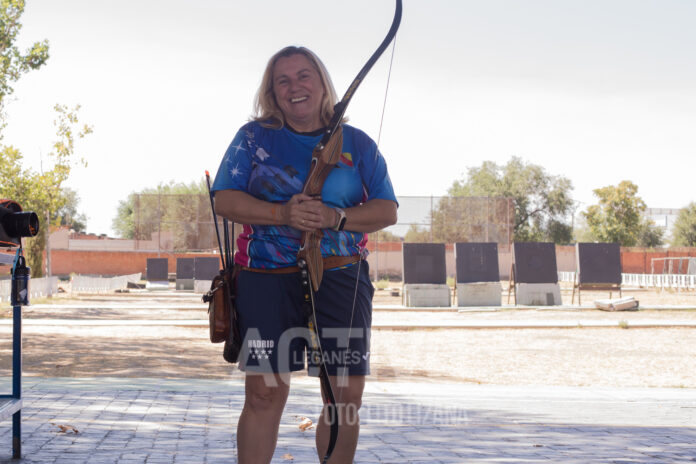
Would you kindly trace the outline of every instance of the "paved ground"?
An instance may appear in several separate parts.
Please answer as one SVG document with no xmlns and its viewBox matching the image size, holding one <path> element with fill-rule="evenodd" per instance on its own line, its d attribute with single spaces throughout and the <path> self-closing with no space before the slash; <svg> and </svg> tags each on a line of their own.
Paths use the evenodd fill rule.
<svg viewBox="0 0 696 464">
<path fill-rule="evenodd" d="M 455 309 L 422 311 L 378 309 L 375 314 L 374 350 L 383 353 L 366 388 L 357 463 L 696 463 L 696 361 L 694 331 L 696 313 L 692 306 L 662 307 L 631 313 L 605 313 L 582 308 L 502 308 L 460 313 Z M 25 362 L 22 461 L 11 461 L 11 420 L 0 422 L 0 463 L 98 464 L 113 463 L 235 463 L 235 427 L 244 397 L 240 372 L 224 371 L 216 378 L 204 378 L 208 372 L 220 372 L 219 347 L 206 342 L 205 309 L 196 298 L 179 295 L 148 296 L 149 304 L 138 296 L 84 298 L 83 303 L 33 305 L 25 313 Z M 273 463 L 315 463 L 314 431 L 300 431 L 300 417 L 316 420 L 320 407 L 317 379 L 295 376 Z M 9 371 L 9 320 L 0 318 L 0 394 L 10 390 Z M 488 382 L 440 377 L 436 381 L 412 375 L 405 382 L 403 374 L 426 367 L 429 374 L 436 366 L 467 378 L 493 371 Z M 630 388 L 640 381 L 652 386 L 685 386 L 690 388 Z M 390 377 L 380 371 L 387 366 L 396 373 Z M 649 372 L 658 377 L 645 380 Z"/>
<path fill-rule="evenodd" d="M 696 463 L 696 389 L 636 389 L 556 387 L 465 386 L 451 383 L 395 382 L 369 382 L 366 393 L 357 463 L 500 463 L 504 462 L 589 463 Z M 234 429 L 243 401 L 243 384 L 239 381 L 94 378 L 25 378 L 25 406 L 23 412 L 23 460 L 10 461 L 10 421 L 0 427 L 0 462 L 88 464 L 117 463 L 235 463 Z M 317 379 L 294 378 L 292 392 L 282 422 L 281 435 L 273 463 L 315 463 L 313 430 L 304 432 L 298 428 L 300 417 L 316 418 L 319 411 Z M 62 432 L 60 426 L 72 426 L 79 432 Z"/>
</svg>

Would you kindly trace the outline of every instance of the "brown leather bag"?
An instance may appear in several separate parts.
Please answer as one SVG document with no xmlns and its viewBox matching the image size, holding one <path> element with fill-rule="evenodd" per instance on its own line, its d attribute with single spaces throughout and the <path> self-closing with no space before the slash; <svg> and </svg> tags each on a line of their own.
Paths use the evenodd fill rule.
<svg viewBox="0 0 696 464">
<path fill-rule="evenodd" d="M 232 235 L 234 235 L 234 222 L 223 219 L 224 241 L 224 247 L 221 241 L 214 204 L 214 196 L 211 191 L 209 174 L 206 170 L 206 178 L 217 239 L 220 248 L 222 269 L 212 280 L 210 291 L 203 295 L 203 301 L 209 304 L 208 310 L 209 316 L 210 337 L 211 343 L 218 343 L 225 342 L 223 353 L 224 359 L 231 363 L 237 363 L 241 349 L 241 340 L 237 317 L 236 304 L 236 277 L 240 267 L 233 264 L 232 255 L 232 247 L 230 240 L 229 222 L 232 224 Z"/>
<path fill-rule="evenodd" d="M 236 297 L 236 277 L 239 267 L 235 266 L 222 270 L 215 276 L 212 282 L 210 291 L 203 296 L 203 301 L 209 303 L 208 311 L 209 317 L 210 339 L 212 343 L 226 342 L 223 355 L 227 361 L 233 363 L 237 362 L 238 355 L 241 348 L 241 339 L 238 325 L 235 301 Z"/>
<path fill-rule="evenodd" d="M 210 339 L 212 343 L 220 343 L 225 341 L 229 335 L 231 324 L 232 303 L 231 299 L 230 288 L 233 283 L 230 274 L 227 270 L 222 270 L 219 274 L 215 276 L 212 282 L 210 291 L 204 295 L 203 301 L 209 303 L 208 311 L 209 317 Z"/>
</svg>

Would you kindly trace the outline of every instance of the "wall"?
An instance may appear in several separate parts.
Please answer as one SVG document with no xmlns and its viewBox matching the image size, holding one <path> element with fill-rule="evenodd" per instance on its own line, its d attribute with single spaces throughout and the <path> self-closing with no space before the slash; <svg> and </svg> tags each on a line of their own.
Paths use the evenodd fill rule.
<svg viewBox="0 0 696 464">
<path fill-rule="evenodd" d="M 193 257 L 215 257 L 219 258 L 220 254 L 204 253 L 178 253 L 130 251 L 99 251 L 65 250 L 57 249 L 51 251 L 51 266 L 53 275 L 67 275 L 71 273 L 90 275 L 112 276 L 134 274 L 140 272 L 146 274 L 147 258 L 168 258 L 168 272 L 172 273 L 176 272 L 176 258 Z"/>
<path fill-rule="evenodd" d="M 696 248 L 690 247 L 678 247 L 658 250 L 636 247 L 626 248 L 628 247 L 621 247 L 622 269 L 624 273 L 648 274 L 652 273 L 652 259 L 656 258 L 673 257 L 696 257 Z M 654 272 L 661 275 L 663 268 L 661 262 L 655 262 L 655 267 Z M 682 273 L 687 269 L 683 268 Z"/>
<path fill-rule="evenodd" d="M 171 250 L 173 246 L 173 236 L 171 231 L 162 231 L 161 236 L 156 232 L 152 232 L 150 240 L 116 239 L 103 236 L 80 234 L 69 231 L 66 227 L 59 227 L 51 232 L 49 240 L 52 252 L 57 249 L 76 250 L 115 251 L 146 251 Z"/>
</svg>

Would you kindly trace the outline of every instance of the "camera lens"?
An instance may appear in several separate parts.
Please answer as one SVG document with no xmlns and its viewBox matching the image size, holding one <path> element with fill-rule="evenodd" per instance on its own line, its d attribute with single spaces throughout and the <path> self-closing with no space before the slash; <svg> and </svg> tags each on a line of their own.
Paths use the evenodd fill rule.
<svg viewBox="0 0 696 464">
<path fill-rule="evenodd" d="M 4 227 L 6 234 L 12 237 L 32 237 L 38 234 L 39 228 L 38 216 L 33 212 L 16 212 L 4 215 L 2 218 L 2 226 Z"/>
</svg>

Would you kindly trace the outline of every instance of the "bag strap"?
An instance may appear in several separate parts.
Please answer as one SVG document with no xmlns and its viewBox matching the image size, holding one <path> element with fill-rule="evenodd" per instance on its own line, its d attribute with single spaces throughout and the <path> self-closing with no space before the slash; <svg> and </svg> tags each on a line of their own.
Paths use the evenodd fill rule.
<svg viewBox="0 0 696 464">
<path fill-rule="evenodd" d="M 220 235 L 217 218 L 214 205 L 214 196 L 211 191 L 210 174 L 206 169 L 205 174 L 207 187 L 210 201 L 213 218 L 216 234 L 217 241 L 220 249 L 220 257 L 223 270 L 226 264 L 224 258 L 223 247 L 221 242 Z"/>
<path fill-rule="evenodd" d="M 230 236 L 229 225 L 231 223 L 232 236 L 234 233 L 234 221 L 231 221 L 226 218 L 223 219 L 223 227 L 224 249 L 220 238 L 220 234 L 218 224 L 214 203 L 214 196 L 211 190 L 210 175 L 206 169 L 205 173 L 206 177 L 206 181 L 211 207 L 216 234 L 216 236 L 220 250 L 220 257 L 223 270 L 231 269 L 233 265 L 232 255 L 233 245 L 229 242 L 235 238 Z"/>
<path fill-rule="evenodd" d="M 233 245 L 230 243 L 230 239 L 234 239 L 235 238 L 230 236 L 229 227 L 230 222 L 232 226 L 232 235 L 234 232 L 234 221 L 229 221 L 226 217 L 223 221 L 224 237 L 225 246 L 224 253 L 224 260 L 223 269 L 227 270 L 232 268 L 233 266 L 231 249 L 233 249 Z"/>
</svg>

